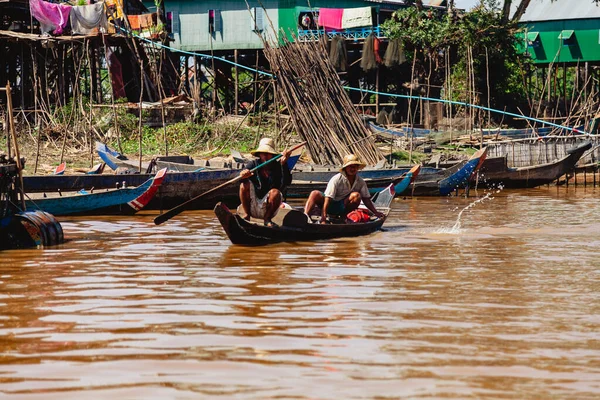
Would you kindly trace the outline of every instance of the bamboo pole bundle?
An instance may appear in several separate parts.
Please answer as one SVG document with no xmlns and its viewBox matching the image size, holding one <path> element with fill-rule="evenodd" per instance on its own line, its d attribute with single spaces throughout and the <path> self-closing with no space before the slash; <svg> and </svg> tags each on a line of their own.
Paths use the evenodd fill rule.
<svg viewBox="0 0 600 400">
<path fill-rule="evenodd" d="M 345 154 L 352 153 L 358 155 L 366 164 L 376 164 L 382 156 L 344 89 L 336 72 L 322 46 L 319 42 L 293 43 L 287 40 L 277 48 L 266 42 L 264 52 L 278 81 L 278 96 L 285 104 L 289 112 L 294 129 L 307 143 L 307 147 L 314 162 L 321 164 L 340 164 Z"/>
</svg>

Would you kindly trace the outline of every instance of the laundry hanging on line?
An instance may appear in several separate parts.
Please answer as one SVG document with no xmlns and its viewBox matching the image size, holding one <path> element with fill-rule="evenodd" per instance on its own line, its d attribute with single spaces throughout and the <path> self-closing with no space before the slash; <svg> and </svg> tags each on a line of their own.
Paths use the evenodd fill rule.
<svg viewBox="0 0 600 400">
<path fill-rule="evenodd" d="M 97 34 L 98 31 L 105 32 L 107 31 L 107 19 L 103 1 L 95 4 L 80 6 L 73 6 L 70 12 L 70 17 L 72 33 L 84 35 Z"/>
<path fill-rule="evenodd" d="M 52 3 L 41 0 L 30 0 L 29 4 L 31 15 L 40 23 L 40 27 L 42 34 L 48 34 L 51 32 L 57 35 L 61 35 L 69 20 L 69 17 L 72 6 L 65 4 Z"/>
</svg>

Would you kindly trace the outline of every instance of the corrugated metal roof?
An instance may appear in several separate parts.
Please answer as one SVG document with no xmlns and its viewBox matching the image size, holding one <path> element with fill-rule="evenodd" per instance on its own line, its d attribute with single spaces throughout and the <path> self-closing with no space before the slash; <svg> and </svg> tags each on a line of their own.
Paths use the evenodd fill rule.
<svg viewBox="0 0 600 400">
<path fill-rule="evenodd" d="M 531 0 L 531 1 L 525 13 L 520 20 L 520 22 L 533 22 L 557 20 L 588 19 L 593 18 L 600 18 L 600 7 L 595 4 L 592 0 Z"/>
</svg>

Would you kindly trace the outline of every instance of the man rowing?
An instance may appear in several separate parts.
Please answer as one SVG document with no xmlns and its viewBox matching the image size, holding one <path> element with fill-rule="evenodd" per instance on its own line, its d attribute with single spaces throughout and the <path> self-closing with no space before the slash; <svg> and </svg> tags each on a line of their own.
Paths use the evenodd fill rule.
<svg viewBox="0 0 600 400">
<path fill-rule="evenodd" d="M 241 203 L 241 207 L 245 214 L 244 218 L 249 221 L 252 216 L 254 218 L 263 219 L 266 226 L 273 226 L 274 224 L 271 220 L 276 214 L 282 202 L 282 191 L 292 182 L 292 177 L 289 169 L 287 165 L 287 161 L 290 155 L 290 151 L 283 152 L 281 158 L 266 165 L 255 172 L 251 172 L 252 169 L 269 160 L 278 155 L 279 153 L 275 151 L 273 139 L 268 138 L 264 138 L 260 140 L 258 148 L 250 153 L 257 158 L 246 164 L 245 169 L 241 171 L 240 176 L 243 179 L 240 185 L 239 195 Z"/>
<path fill-rule="evenodd" d="M 364 180 L 358 175 L 358 171 L 366 166 L 353 154 L 349 154 L 344 157 L 342 166 L 339 173 L 332 177 L 329 181 L 326 188 L 325 193 L 318 191 L 312 191 L 305 205 L 305 214 L 310 215 L 314 208 L 317 206 L 321 208 L 321 223 L 327 223 L 327 215 L 331 215 L 345 218 L 347 214 L 357 209 L 362 202 L 373 214 L 379 218 L 385 217 L 384 214 L 378 211 L 371 200 L 367 186 Z"/>
</svg>

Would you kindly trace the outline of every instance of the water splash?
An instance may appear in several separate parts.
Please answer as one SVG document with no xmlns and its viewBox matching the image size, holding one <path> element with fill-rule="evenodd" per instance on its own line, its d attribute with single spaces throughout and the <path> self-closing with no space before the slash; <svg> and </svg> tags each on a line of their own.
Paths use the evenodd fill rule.
<svg viewBox="0 0 600 400">
<path fill-rule="evenodd" d="M 461 218 L 464 212 L 471 209 L 476 205 L 486 200 L 491 200 L 493 199 L 492 195 L 495 193 L 498 193 L 504 188 L 500 185 L 497 190 L 489 192 L 482 197 L 474 201 L 462 209 L 459 213 L 456 221 L 453 227 L 449 228 L 442 228 L 435 232 L 437 233 L 454 234 L 460 233 L 461 229 Z"/>
</svg>

